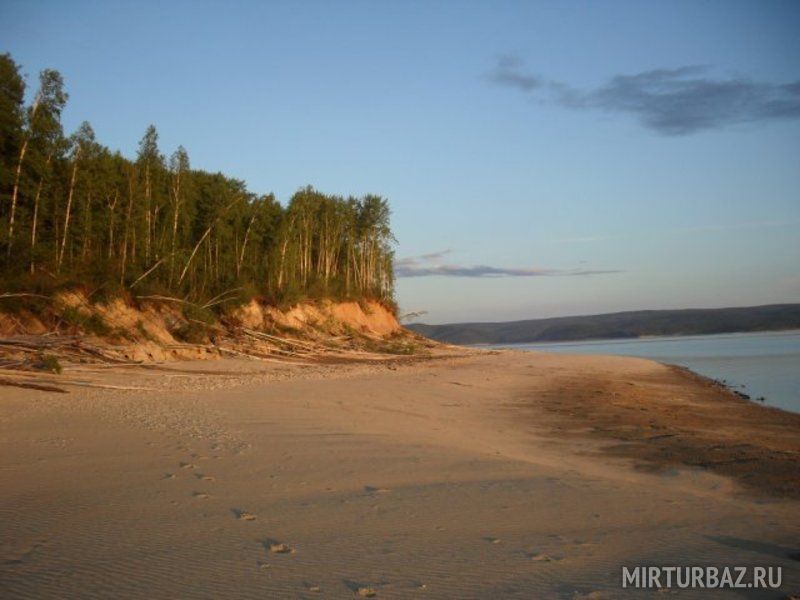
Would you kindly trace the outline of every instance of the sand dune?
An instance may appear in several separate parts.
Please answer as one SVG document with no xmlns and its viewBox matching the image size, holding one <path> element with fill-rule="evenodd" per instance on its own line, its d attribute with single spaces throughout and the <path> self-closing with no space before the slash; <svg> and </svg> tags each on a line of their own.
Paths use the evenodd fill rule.
<svg viewBox="0 0 800 600">
<path fill-rule="evenodd" d="M 656 426 L 670 427 L 696 441 L 707 422 L 662 421 L 670 411 L 653 409 L 669 401 L 703 407 L 705 417 L 744 410 L 703 383 L 644 360 L 503 352 L 417 362 L 303 367 L 237 361 L 173 364 L 161 370 L 75 367 L 61 377 L 138 390 L 67 386 L 68 395 L 18 388 L 0 389 L 0 587 L 7 598 L 609 598 L 638 596 L 620 589 L 620 566 L 646 564 L 767 564 L 784 566 L 783 594 L 800 590 L 800 563 L 790 558 L 800 538 L 800 504 L 768 485 L 760 495 L 746 473 L 684 467 L 682 455 L 660 460 L 645 442 L 655 435 L 632 435 L 653 425 L 621 419 L 618 414 L 636 407 L 653 410 Z M 779 439 L 775 452 L 791 455 L 793 420 L 781 436 L 767 417 L 749 428 L 740 422 L 735 435 Z M 584 412 L 596 390 L 611 398 Z M 710 597 L 708 591 L 682 591 L 680 597 Z M 632 442 L 639 450 L 619 451 L 620 441 Z M 597 407 L 614 405 L 620 410 L 597 412 Z"/>
</svg>

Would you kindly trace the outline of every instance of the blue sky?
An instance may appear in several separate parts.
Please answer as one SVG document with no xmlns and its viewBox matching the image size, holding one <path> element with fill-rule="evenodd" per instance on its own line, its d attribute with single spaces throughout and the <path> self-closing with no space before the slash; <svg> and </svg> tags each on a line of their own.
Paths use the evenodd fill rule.
<svg viewBox="0 0 800 600">
<path fill-rule="evenodd" d="M 725 306 L 800 301 L 800 5 L 795 2 L 316 2 L 49 2 L 1 0 L 0 51 L 10 51 L 33 81 L 41 67 L 61 70 L 71 96 L 64 118 L 68 130 L 89 119 L 102 142 L 131 156 L 148 123 L 157 125 L 163 152 L 184 144 L 195 167 L 221 171 L 245 180 L 254 192 L 274 192 L 283 202 L 306 183 L 333 194 L 379 193 L 391 201 L 399 262 L 398 297 L 403 310 L 427 310 L 424 321 L 503 320 L 648 308 Z"/>
</svg>

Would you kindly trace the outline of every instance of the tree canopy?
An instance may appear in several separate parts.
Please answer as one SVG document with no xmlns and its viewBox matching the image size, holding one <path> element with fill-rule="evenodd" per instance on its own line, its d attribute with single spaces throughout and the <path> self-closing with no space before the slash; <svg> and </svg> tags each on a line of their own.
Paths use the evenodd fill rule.
<svg viewBox="0 0 800 600">
<path fill-rule="evenodd" d="M 180 145 L 167 159 L 160 149 L 157 128 L 148 126 L 133 160 L 98 143 L 91 125 L 85 121 L 72 135 L 64 135 L 60 117 L 68 98 L 61 75 L 50 68 L 40 72 L 38 88 L 29 105 L 25 106 L 25 81 L 11 55 L 0 55 L 0 259 L 5 287 L 41 284 L 45 280 L 57 284 L 79 282 L 89 286 L 123 288 L 137 294 L 167 294 L 197 301 L 240 292 L 260 295 L 271 301 L 292 301 L 303 297 L 369 298 L 393 302 L 393 243 L 388 202 L 379 196 L 349 197 L 326 195 L 309 186 L 299 189 L 284 207 L 270 194 L 260 195 L 249 191 L 244 182 L 216 173 L 191 168 L 188 151 Z"/>
</svg>

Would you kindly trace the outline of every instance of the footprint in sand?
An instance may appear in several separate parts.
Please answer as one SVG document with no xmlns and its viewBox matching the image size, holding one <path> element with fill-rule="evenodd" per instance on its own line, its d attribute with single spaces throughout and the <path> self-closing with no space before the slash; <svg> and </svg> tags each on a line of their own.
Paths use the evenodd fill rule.
<svg viewBox="0 0 800 600">
<path fill-rule="evenodd" d="M 47 543 L 47 539 L 42 539 L 26 547 L 19 549 L 12 557 L 4 559 L 0 564 L 6 566 L 15 566 L 24 564 L 31 555 Z"/>
<path fill-rule="evenodd" d="M 378 487 L 369 485 L 364 486 L 365 494 L 382 494 L 389 493 L 391 490 L 387 488 Z"/>
<path fill-rule="evenodd" d="M 167 480 L 171 480 L 176 478 L 175 474 L 171 473 L 165 473 L 162 479 Z"/>
<path fill-rule="evenodd" d="M 275 544 L 270 544 L 270 552 L 282 554 L 292 553 L 295 551 L 291 547 L 283 543 L 279 543 Z"/>
<path fill-rule="evenodd" d="M 256 520 L 256 516 L 253 514 L 243 510 L 237 509 L 231 509 L 231 510 L 237 519 L 245 521 L 252 521 Z"/>
<path fill-rule="evenodd" d="M 210 496 L 208 494 L 200 492 L 194 492 L 192 497 L 199 499 L 208 499 Z"/>
<path fill-rule="evenodd" d="M 372 598 L 377 596 L 377 590 L 364 583 L 346 579 L 342 581 L 346 587 L 352 592 L 355 597 L 366 598 Z"/>
<path fill-rule="evenodd" d="M 196 473 L 195 476 L 197 479 L 210 482 L 215 481 L 215 478 L 211 476 L 205 475 L 201 473 Z"/>
<path fill-rule="evenodd" d="M 185 469 L 194 469 L 196 468 L 194 464 L 185 462 L 180 462 L 179 464 L 180 468 Z"/>
<path fill-rule="evenodd" d="M 502 540 L 501 539 L 489 536 L 487 536 L 482 538 L 483 540 L 488 542 L 492 544 L 500 544 Z"/>
<path fill-rule="evenodd" d="M 295 549 L 284 543 L 273 540 L 265 540 L 263 543 L 264 547 L 269 550 L 269 552 L 276 554 L 291 554 L 295 553 Z"/>
<path fill-rule="evenodd" d="M 538 562 L 549 562 L 557 560 L 548 555 L 544 553 L 529 553 L 528 556 L 531 561 Z"/>
</svg>

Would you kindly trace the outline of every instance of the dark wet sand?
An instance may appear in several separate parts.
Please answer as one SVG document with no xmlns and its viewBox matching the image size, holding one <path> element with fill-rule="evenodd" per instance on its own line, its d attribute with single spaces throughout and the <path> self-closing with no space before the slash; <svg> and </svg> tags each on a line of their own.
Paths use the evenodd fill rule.
<svg viewBox="0 0 800 600">
<path fill-rule="evenodd" d="M 761 405 L 741 398 L 717 383 L 681 367 L 665 366 L 650 373 L 621 378 L 611 373 L 571 374 L 555 381 L 551 392 L 538 396 L 535 403 L 557 417 L 552 424 L 559 436 L 568 433 L 619 442 L 603 447 L 602 451 L 609 455 L 629 458 L 636 461 L 636 468 L 658 472 L 677 466 L 707 469 L 715 473 L 733 478 L 753 494 L 800 499 L 800 415 Z"/>
</svg>

